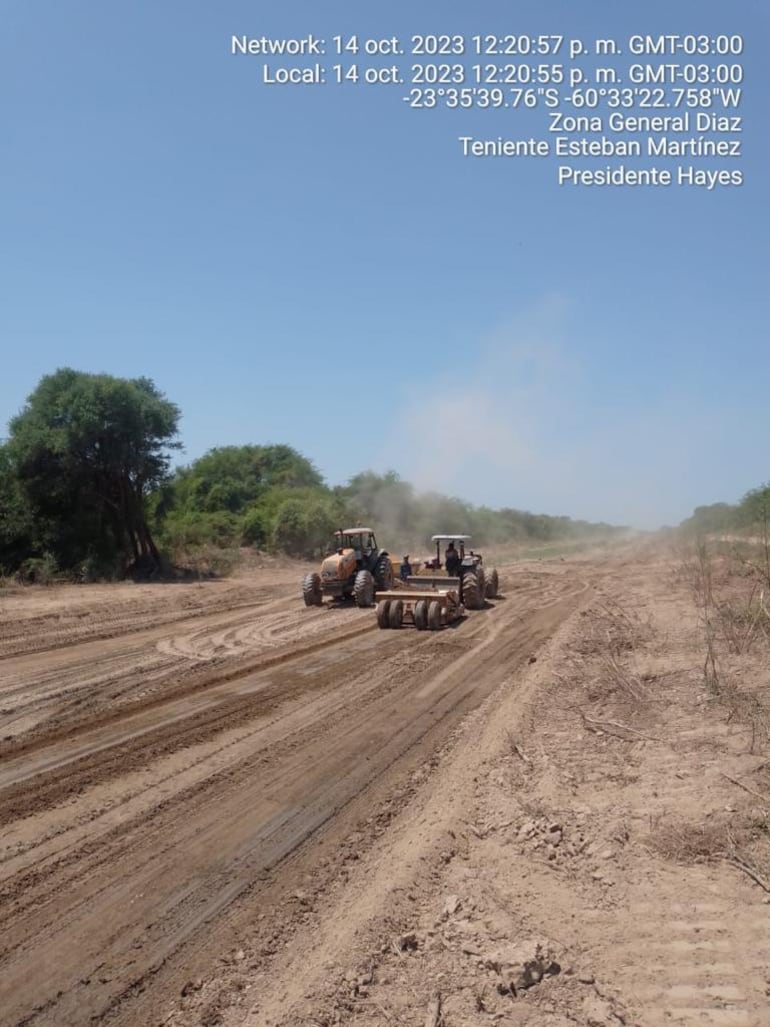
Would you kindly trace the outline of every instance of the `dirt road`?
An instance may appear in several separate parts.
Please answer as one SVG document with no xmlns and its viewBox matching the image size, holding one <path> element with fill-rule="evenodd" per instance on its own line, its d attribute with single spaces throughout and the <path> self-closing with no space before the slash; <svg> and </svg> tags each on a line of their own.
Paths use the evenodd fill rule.
<svg viewBox="0 0 770 1027">
<path fill-rule="evenodd" d="M 770 978 L 770 766 L 768 762 L 770 622 L 743 565 L 685 566 L 650 546 L 506 567 L 502 598 L 441 633 L 377 631 L 373 611 L 300 606 L 296 568 L 266 567 L 236 580 L 195 585 L 11 591 L 0 603 L 0 1024 L 240 1027 L 380 1027 L 386 1025 L 586 1027 L 765 1027 Z M 710 645 L 705 649 L 703 596 L 711 595 Z"/>
<path fill-rule="evenodd" d="M 262 584 L 147 587 L 139 598 L 108 590 L 99 609 L 72 601 L 43 612 L 22 595 L 16 618 L 5 616 L 0 667 L 0 1021 L 4 1024 L 152 1023 L 176 1009 L 181 994 L 201 990 L 246 933 L 251 951 L 269 961 L 287 932 L 310 916 L 314 898 L 350 856 L 350 833 L 359 827 L 353 858 L 365 852 L 408 796 L 412 776 L 424 772 L 460 721 L 530 658 L 584 598 L 595 572 L 588 567 L 555 566 L 512 575 L 503 598 L 444 633 L 379 632 L 371 611 L 301 608 L 294 573 L 277 571 Z M 14 597 L 3 600 L 7 616 Z"/>
</svg>

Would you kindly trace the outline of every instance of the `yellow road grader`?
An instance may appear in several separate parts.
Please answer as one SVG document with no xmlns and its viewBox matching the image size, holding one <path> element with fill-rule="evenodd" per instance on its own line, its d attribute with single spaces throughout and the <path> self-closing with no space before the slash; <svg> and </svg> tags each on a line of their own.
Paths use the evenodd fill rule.
<svg viewBox="0 0 770 1027">
<path fill-rule="evenodd" d="M 336 599 L 353 599 L 358 607 L 374 606 L 376 592 L 390 589 L 394 581 L 391 561 L 388 552 L 379 548 L 373 531 L 365 526 L 335 531 L 334 544 L 322 564 L 320 571 L 307 574 L 303 580 L 302 589 L 305 606 L 321 606 L 325 597 Z"/>
</svg>

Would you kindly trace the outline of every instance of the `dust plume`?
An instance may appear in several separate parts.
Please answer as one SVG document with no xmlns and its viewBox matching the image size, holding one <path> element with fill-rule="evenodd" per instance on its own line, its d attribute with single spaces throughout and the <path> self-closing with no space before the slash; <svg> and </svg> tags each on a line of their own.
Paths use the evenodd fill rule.
<svg viewBox="0 0 770 1027">
<path fill-rule="evenodd" d="M 654 396 L 635 389 L 623 360 L 622 339 L 618 341 L 617 363 L 602 367 L 602 355 L 591 342 L 571 340 L 569 309 L 562 297 L 550 298 L 529 314 L 515 318 L 480 344 L 469 345 L 463 355 L 448 359 L 435 379 L 406 388 L 393 419 L 394 427 L 381 456 L 382 466 L 394 466 L 420 490 L 437 490 L 481 504 L 650 528 L 681 520 L 693 507 L 687 492 L 687 469 L 693 467 L 716 428 L 696 402 L 667 394 L 664 383 Z"/>
</svg>

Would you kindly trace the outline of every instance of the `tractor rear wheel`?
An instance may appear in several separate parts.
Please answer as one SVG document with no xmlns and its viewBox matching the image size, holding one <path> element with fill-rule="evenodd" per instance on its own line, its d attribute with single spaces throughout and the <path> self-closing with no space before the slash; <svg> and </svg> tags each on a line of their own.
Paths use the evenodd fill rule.
<svg viewBox="0 0 770 1027">
<path fill-rule="evenodd" d="M 322 589 L 320 576 L 316 573 L 308 573 L 303 580 L 303 598 L 306 606 L 318 606 L 322 605 L 323 599 Z"/>
<path fill-rule="evenodd" d="M 377 603 L 376 615 L 379 628 L 386 629 L 390 627 L 390 620 L 389 616 L 390 612 L 390 600 L 385 600 Z"/>
<path fill-rule="evenodd" d="M 430 603 L 428 610 L 428 626 L 430 630 L 438 630 L 442 627 L 441 604 L 435 600 Z"/>
<path fill-rule="evenodd" d="M 400 629 L 403 621 L 403 600 L 391 600 L 389 606 L 389 627 L 392 629 Z"/>
<path fill-rule="evenodd" d="M 381 591 L 387 591 L 392 587 L 393 581 L 393 568 L 389 557 L 384 553 L 378 560 L 374 570 L 374 579 L 376 583 L 376 588 Z"/>
<path fill-rule="evenodd" d="M 486 584 L 486 597 L 492 599 L 497 598 L 499 590 L 499 577 L 497 569 L 493 569 Z"/>
<path fill-rule="evenodd" d="M 415 603 L 413 616 L 416 628 L 421 631 L 426 629 L 428 625 L 428 604 L 427 600 L 421 599 Z"/>
<path fill-rule="evenodd" d="M 467 573 L 463 579 L 463 604 L 468 609 L 480 609 L 483 604 L 483 600 L 482 593 L 480 592 L 478 579 L 475 573 Z"/>
<path fill-rule="evenodd" d="M 374 602 L 375 585 L 372 574 L 366 570 L 360 570 L 356 575 L 353 590 L 353 594 L 356 605 L 360 608 L 373 606 Z"/>
</svg>

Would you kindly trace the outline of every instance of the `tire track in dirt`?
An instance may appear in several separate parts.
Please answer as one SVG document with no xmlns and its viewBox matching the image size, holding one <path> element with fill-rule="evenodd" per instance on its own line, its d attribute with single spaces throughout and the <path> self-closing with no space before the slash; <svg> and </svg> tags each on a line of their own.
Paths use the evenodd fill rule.
<svg viewBox="0 0 770 1027">
<path fill-rule="evenodd" d="M 249 719 L 265 717 L 287 701 L 326 687 L 337 672 L 334 667 L 310 681 L 281 666 L 297 659 L 296 653 L 287 653 L 268 662 L 274 669 L 249 674 L 226 672 L 224 685 L 208 677 L 192 691 L 186 688 L 174 699 L 161 698 L 155 703 L 144 703 L 138 711 L 122 710 L 97 721 L 96 726 L 82 725 L 52 739 L 50 735 L 3 760 L 0 766 L 0 825 L 25 814 L 30 807 L 38 811 L 57 802 L 95 782 L 110 779 L 165 755 L 201 742 Z M 339 643 L 338 638 L 302 648 L 301 659 Z M 374 628 L 370 625 L 348 633 L 344 640 L 352 644 L 362 635 L 372 634 Z"/>
<path fill-rule="evenodd" d="M 621 949 L 637 970 L 632 988 L 645 1010 L 645 1025 L 652 1027 L 674 1024 L 707 1024 L 716 1027 L 761 1027 L 761 1022 L 750 1009 L 744 1008 L 751 996 L 745 985 L 746 978 L 767 973 L 767 920 L 747 910 L 741 915 L 732 903 L 716 901 L 670 902 L 669 918 L 661 923 L 659 905 L 647 902 L 632 903 L 629 910 L 636 924 L 634 943 Z M 742 922 L 740 937 L 736 937 L 731 923 L 740 915 Z"/>
<path fill-rule="evenodd" d="M 550 594 L 522 596 L 475 616 L 459 629 L 434 636 L 414 633 L 376 633 L 323 650 L 324 667 L 316 674 L 305 654 L 269 673 L 253 694 L 223 696 L 198 723 L 197 714 L 160 725 L 155 748 L 140 736 L 107 751 L 123 775 L 154 765 L 173 750 L 179 754 L 178 776 L 190 771 L 186 753 L 199 753 L 207 737 L 220 736 L 244 718 L 273 731 L 263 748 L 245 741 L 234 762 L 201 773 L 196 781 L 162 801 L 149 789 L 145 808 L 137 791 L 129 816 L 89 835 L 88 824 L 70 825 L 70 844 L 63 852 L 43 843 L 36 863 L 34 845 L 20 858 L 24 865 L 3 884 L 3 933 L 5 954 L 0 965 L 0 1006 L 13 1016 L 58 1024 L 80 1022 L 85 1014 L 99 1016 L 144 986 L 152 993 L 160 966 L 208 924 L 210 931 L 226 909 L 255 901 L 261 875 L 411 753 L 413 757 L 445 735 L 463 711 L 473 707 L 547 636 L 576 602 L 574 579 L 549 583 Z M 78 786 L 86 788 L 113 772 L 101 753 L 90 753 L 78 768 L 93 775 Z M 295 702 L 293 719 L 282 735 L 273 713 Z M 73 767 L 49 770 L 50 796 Z M 325 704 L 311 699 L 301 717 L 298 705 L 314 693 L 317 700 L 338 694 L 341 701 Z M 537 607 L 562 592 L 561 606 Z M 436 688 L 424 686 L 454 665 Z M 254 690 L 254 680 L 232 684 Z M 349 667 L 354 656 L 369 665 Z"/>
<path fill-rule="evenodd" d="M 706 1024 L 715 1027 L 763 1027 L 765 1020 L 756 1014 L 758 984 L 766 979 L 770 956 L 767 913 L 751 886 L 730 888 L 730 900 L 720 897 L 720 879 L 732 873 L 724 864 L 690 866 L 685 876 L 661 869 L 654 880 L 654 897 L 648 881 L 633 882 L 629 890 L 629 908 L 635 927 L 632 937 L 618 940 L 618 953 L 623 963 L 634 969 L 633 979 L 626 982 L 628 992 L 636 995 L 645 1012 L 644 1027 L 660 1027 L 671 1024 Z M 678 734 L 680 750 L 657 753 L 656 775 L 641 792 L 641 805 L 676 812 L 692 807 L 693 783 L 690 773 L 683 775 L 682 751 L 694 745 L 700 752 L 697 777 L 715 787 L 726 759 L 724 744 L 728 735 L 724 725 L 703 723 L 695 725 L 685 722 Z"/>
<path fill-rule="evenodd" d="M 79 650 L 70 650 L 63 661 L 47 654 L 42 671 L 37 670 L 37 661 L 24 658 L 3 679 L 0 691 L 0 754 L 10 754 L 50 738 L 62 738 L 83 724 L 93 724 L 103 709 L 105 719 L 206 687 L 209 680 L 214 684 L 277 660 L 290 659 L 306 640 L 337 628 L 343 638 L 350 632 L 343 610 L 310 611 L 302 618 L 293 600 L 283 600 L 280 605 L 286 609 L 274 614 L 260 614 L 253 610 L 241 618 L 242 636 L 238 645 L 221 652 L 189 656 L 173 651 L 173 634 L 170 645 L 163 628 L 93 648 L 88 642 Z M 201 638 L 209 638 L 220 633 L 219 623 L 228 623 L 228 614 L 220 614 L 196 631 Z M 307 647 L 308 651 L 329 644 L 328 637 Z M 264 628 L 256 627 L 262 618 L 270 618 Z M 359 616 L 358 627 L 353 631 L 363 632 L 363 619 Z"/>
<path fill-rule="evenodd" d="M 69 622 L 65 628 L 60 628 L 52 616 L 22 619 L 4 624 L 0 664 L 25 656 L 40 655 L 93 642 L 104 641 L 139 632 L 211 616 L 213 612 L 233 614 L 240 610 L 257 608 L 288 598 L 286 586 L 273 590 L 264 588 L 250 589 L 251 595 L 246 599 L 242 596 L 220 599 L 213 611 L 210 603 L 186 606 L 180 609 L 169 608 L 166 604 L 153 604 L 152 613 L 147 613 L 139 603 L 129 603 L 113 612 L 108 605 L 106 616 L 95 610 L 82 610 L 71 615 L 61 614 L 57 620 L 63 618 Z"/>
<path fill-rule="evenodd" d="M 10 734 L 0 745 L 0 756 L 10 760 L 51 743 L 69 741 L 83 728 L 96 729 L 151 709 L 159 708 L 180 698 L 286 662 L 302 654 L 308 655 L 374 629 L 371 612 L 332 607 L 321 610 L 298 610 L 294 602 L 288 612 L 269 616 L 265 628 L 248 628 L 252 635 L 265 639 L 265 648 L 252 655 L 230 660 L 213 656 L 205 660 L 167 659 L 157 668 L 143 662 L 145 647 L 139 646 L 97 662 L 93 675 L 83 678 L 79 663 L 73 668 L 78 676 L 72 687 L 87 694 L 87 704 L 76 697 L 66 711 L 59 708 L 47 720 L 19 736 Z M 38 681 L 33 677 L 30 684 L 17 686 L 23 695 L 32 688 L 32 697 L 21 715 L 30 716 L 30 710 L 40 710 L 40 704 L 34 695 Z M 540 589 L 531 585 L 517 593 L 511 601 L 515 603 L 525 602 Z M 59 681 L 62 670 L 52 670 L 49 675 Z M 93 664 L 94 659 L 89 649 L 82 657 Z M 322 631 L 327 636 L 317 641 L 311 640 Z M 205 639 L 199 639 L 202 649 L 209 647 Z M 293 637 L 287 642 L 282 636 L 290 632 Z M 100 692 L 95 691 L 100 684 L 105 686 Z M 6 688 L 1 688 L 0 695 L 6 695 Z M 126 702 L 120 701 L 127 692 Z"/>
</svg>

